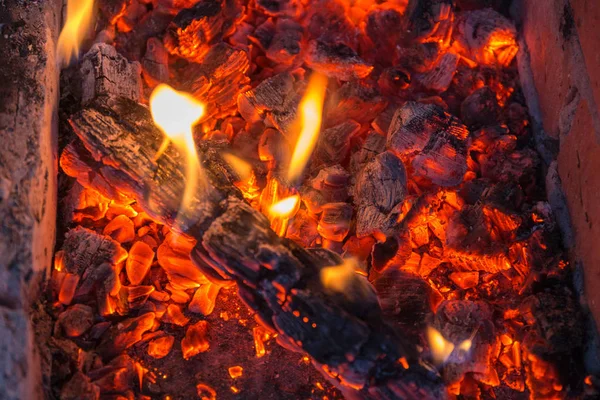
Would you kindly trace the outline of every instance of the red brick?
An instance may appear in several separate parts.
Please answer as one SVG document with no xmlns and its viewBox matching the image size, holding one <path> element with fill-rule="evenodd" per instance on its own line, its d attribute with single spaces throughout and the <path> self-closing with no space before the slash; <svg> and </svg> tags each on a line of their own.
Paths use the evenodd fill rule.
<svg viewBox="0 0 600 400">
<path fill-rule="evenodd" d="M 578 261 L 582 261 L 584 267 L 585 291 L 588 302 L 597 324 L 600 329 L 600 247 L 597 242 L 600 237 L 600 144 L 596 141 L 592 118 L 586 101 L 582 101 L 579 105 L 571 130 L 568 135 L 561 136 L 560 151 L 558 158 L 558 169 L 566 196 L 576 239 L 576 256 Z"/>
<path fill-rule="evenodd" d="M 600 104 L 600 53 L 598 46 L 600 43 L 600 9 L 598 0 L 571 0 L 573 19 L 579 36 L 579 40 L 584 54 L 585 62 L 589 76 L 596 104 Z"/>
</svg>

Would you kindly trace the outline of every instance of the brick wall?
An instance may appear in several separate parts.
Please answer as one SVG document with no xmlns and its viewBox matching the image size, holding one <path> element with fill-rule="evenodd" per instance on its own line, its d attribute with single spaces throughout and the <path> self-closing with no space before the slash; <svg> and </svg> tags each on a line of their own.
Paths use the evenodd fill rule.
<svg viewBox="0 0 600 400">
<path fill-rule="evenodd" d="M 565 241 L 571 252 L 573 261 L 583 266 L 585 297 L 598 327 L 600 327 L 600 114 L 598 108 L 600 101 L 600 8 L 597 0 L 515 0 L 513 12 L 519 23 L 522 35 L 522 44 L 529 56 L 520 56 L 520 62 L 527 65 L 520 65 L 524 90 L 538 130 L 538 142 L 547 153 L 546 162 L 555 160 L 567 205 L 574 241 Z"/>
</svg>

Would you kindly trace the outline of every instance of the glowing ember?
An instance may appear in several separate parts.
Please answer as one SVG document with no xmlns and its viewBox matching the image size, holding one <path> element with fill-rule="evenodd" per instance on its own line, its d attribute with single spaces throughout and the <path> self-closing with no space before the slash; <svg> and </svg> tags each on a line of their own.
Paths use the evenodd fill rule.
<svg viewBox="0 0 600 400">
<path fill-rule="evenodd" d="M 243 368 L 240 366 L 234 366 L 227 369 L 231 378 L 235 379 L 242 376 L 243 372 Z"/>
<path fill-rule="evenodd" d="M 205 321 L 200 321 L 195 324 L 188 327 L 186 334 L 181 343 L 181 346 L 184 359 L 188 359 L 196 355 L 209 349 L 209 344 L 206 338 L 208 327 L 208 323 Z"/>
<path fill-rule="evenodd" d="M 293 183 L 300 177 L 317 143 L 321 127 L 322 115 L 324 101 L 327 84 L 327 77 L 314 72 L 309 81 L 306 93 L 299 106 L 299 118 L 300 130 L 290 163 L 288 174 L 288 180 Z"/>
<path fill-rule="evenodd" d="M 264 342 L 270 338 L 269 333 L 265 331 L 265 329 L 261 327 L 254 327 L 253 330 L 253 336 L 255 348 L 256 357 L 258 358 L 263 357 L 266 353 Z"/>
<path fill-rule="evenodd" d="M 171 335 L 166 335 L 153 340 L 149 342 L 148 349 L 148 354 L 152 357 L 158 359 L 162 358 L 169 354 L 173 345 L 174 341 L 174 337 Z"/>
<path fill-rule="evenodd" d="M 93 22 L 93 16 L 94 0 L 68 0 L 67 5 L 66 22 L 60 34 L 57 45 L 57 53 L 59 64 L 66 65 L 78 58 L 81 44 L 85 38 L 88 31 L 92 26 Z"/>
<path fill-rule="evenodd" d="M 209 386 L 203 383 L 198 383 L 196 386 L 198 397 L 202 400 L 216 400 L 217 396 L 216 391 Z"/>
<path fill-rule="evenodd" d="M 155 88 L 150 97 L 150 109 L 155 123 L 166 135 L 167 139 L 157 154 L 157 159 L 165 151 L 169 141 L 172 141 L 179 151 L 185 154 L 186 160 L 186 182 L 180 209 L 180 215 L 188 209 L 200 185 L 203 181 L 203 175 L 193 136 L 192 127 L 196 125 L 205 113 L 205 106 L 188 94 L 177 91 L 165 84 L 160 84 Z"/>
</svg>

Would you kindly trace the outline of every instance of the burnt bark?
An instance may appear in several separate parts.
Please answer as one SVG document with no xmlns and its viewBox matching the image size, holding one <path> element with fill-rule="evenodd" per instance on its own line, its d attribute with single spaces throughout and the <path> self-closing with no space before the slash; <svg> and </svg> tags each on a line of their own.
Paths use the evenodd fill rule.
<svg viewBox="0 0 600 400">
<path fill-rule="evenodd" d="M 162 140 L 162 133 L 153 125 L 148 109 L 125 99 L 99 99 L 71 117 L 71 125 L 90 155 L 85 161 L 111 185 L 137 200 L 146 211 L 159 221 L 197 239 L 198 243 L 192 252 L 193 261 L 209 278 L 235 280 L 240 296 L 263 324 L 279 333 L 278 341 L 289 349 L 308 353 L 318 369 L 350 398 L 384 399 L 444 397 L 444 392 L 438 376 L 425 367 L 414 345 L 397 334 L 384 320 L 374 292 L 362 276 L 356 275 L 348 287 L 354 289 L 343 293 L 325 287 L 320 278 L 321 268 L 342 263 L 338 255 L 323 249 L 307 250 L 272 232 L 268 219 L 243 200 L 241 194 L 230 182 L 227 166 L 221 161 L 218 149 L 200 145 L 206 181 L 192 202 L 191 210 L 176 219 L 184 183 L 182 156 L 170 147 L 155 164 L 153 158 Z M 397 361 L 403 357 L 409 363 L 407 368 Z"/>
</svg>

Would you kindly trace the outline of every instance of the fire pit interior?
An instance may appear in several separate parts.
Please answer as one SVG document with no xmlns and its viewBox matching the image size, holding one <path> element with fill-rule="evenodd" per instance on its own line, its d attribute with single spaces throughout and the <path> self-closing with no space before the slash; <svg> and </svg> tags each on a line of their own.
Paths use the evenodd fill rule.
<svg viewBox="0 0 600 400">
<path fill-rule="evenodd" d="M 68 0 L 56 49 L 61 66 L 58 135 L 58 203 L 56 243 L 52 268 L 34 299 L 33 328 L 43 355 L 44 395 L 50 399 L 535 399 L 596 398 L 595 380 L 584 365 L 587 316 L 573 283 L 574 267 L 545 186 L 548 167 L 538 149 L 516 59 L 522 44 L 506 0 Z"/>
</svg>

